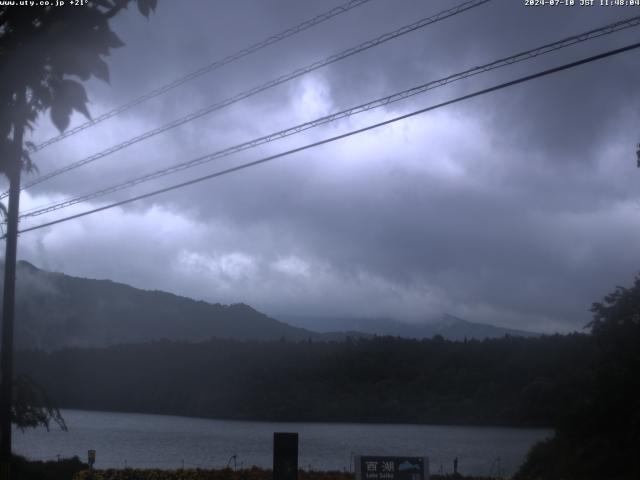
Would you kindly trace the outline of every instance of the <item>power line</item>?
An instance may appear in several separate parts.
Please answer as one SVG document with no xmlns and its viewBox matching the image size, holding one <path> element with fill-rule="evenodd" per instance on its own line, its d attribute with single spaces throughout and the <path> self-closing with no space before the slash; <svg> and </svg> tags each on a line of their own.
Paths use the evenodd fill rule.
<svg viewBox="0 0 640 480">
<path fill-rule="evenodd" d="M 481 5 L 492 0 L 470 0 L 459 5 L 382 35 L 372 40 L 363 43 L 274 79 L 261 85 L 245 91 L 214 104 L 198 110 L 155 129 L 146 132 L 114 146 L 54 171 L 25 184 L 22 188 L 26 189 L 66 172 L 105 157 L 120 150 L 196 119 L 244 99 L 325 66 L 414 31 Z M 0 195 L 0 200 L 6 196 L 6 192 Z"/>
<path fill-rule="evenodd" d="M 579 43 L 628 28 L 640 25 L 640 16 L 635 16 L 560 40 L 479 66 L 384 97 L 270 134 L 176 165 L 163 169 L 96 191 L 59 202 L 55 202 L 43 207 L 37 207 L 23 213 L 20 218 L 37 216 L 64 208 L 128 188 L 171 174 L 193 167 L 283 138 L 296 134 L 309 129 L 405 99 L 468 77 L 517 63 Z"/>
<path fill-rule="evenodd" d="M 134 107 L 163 94 L 186 83 L 255 52 L 317 25 L 364 4 L 372 0 L 351 0 L 346 3 L 271 36 L 266 39 L 216 61 L 160 87 L 116 108 L 104 113 L 99 116 L 32 147 L 30 151 L 35 152 L 108 119 L 118 115 Z"/>
<path fill-rule="evenodd" d="M 198 110 L 155 129 L 146 132 L 114 146 L 37 178 L 23 186 L 23 190 L 34 186 L 59 175 L 92 162 L 147 139 L 226 107 L 261 92 L 311 72 L 325 66 L 379 45 L 396 38 L 481 5 L 492 0 L 471 0 L 418 21 L 355 46 L 267 82 L 261 85 L 245 91 L 214 104 Z M 5 198 L 8 194 L 6 192 L 0 195 L 0 199 Z"/>
<path fill-rule="evenodd" d="M 283 152 L 197 178 L 120 201 L 63 218 L 20 230 L 19 233 L 25 233 L 61 223 L 154 196 L 228 174 L 255 166 L 286 156 L 339 140 L 400 121 L 418 115 L 466 100 L 539 78 L 625 52 L 640 48 L 640 42 L 589 57 L 523 77 L 459 97 L 374 124 L 342 134 L 328 138 Z"/>
</svg>

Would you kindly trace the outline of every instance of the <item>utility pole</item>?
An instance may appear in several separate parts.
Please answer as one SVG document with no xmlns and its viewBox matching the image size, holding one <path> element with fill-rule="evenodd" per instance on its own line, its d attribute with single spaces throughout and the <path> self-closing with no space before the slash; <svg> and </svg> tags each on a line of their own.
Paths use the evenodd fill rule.
<svg viewBox="0 0 640 480">
<path fill-rule="evenodd" d="M 2 348 L 0 362 L 1 383 L 0 388 L 0 480 L 10 480 L 11 476 L 12 442 L 11 417 L 13 378 L 13 335 L 15 304 L 15 289 L 20 185 L 22 162 L 23 140 L 26 117 L 25 106 L 25 92 L 23 87 L 17 94 L 14 120 L 13 141 L 13 156 L 7 164 L 7 175 L 9 179 L 9 197 L 7 223 L 2 321 Z"/>
</svg>

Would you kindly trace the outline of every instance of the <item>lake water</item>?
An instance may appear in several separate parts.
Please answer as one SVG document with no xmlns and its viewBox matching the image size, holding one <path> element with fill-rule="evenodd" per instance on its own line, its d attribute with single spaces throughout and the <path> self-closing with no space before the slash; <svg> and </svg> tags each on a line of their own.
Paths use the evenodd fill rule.
<svg viewBox="0 0 640 480">
<path fill-rule="evenodd" d="M 549 430 L 481 427 L 380 424 L 294 423 L 283 423 L 217 420 L 155 415 L 64 410 L 63 415 L 69 428 L 68 432 L 40 429 L 14 433 L 14 451 L 34 459 L 46 460 L 76 455 L 85 460 L 89 449 L 96 449 L 96 468 L 123 467 L 155 468 L 224 467 L 235 453 L 237 468 L 255 466 L 271 468 L 272 462 L 273 432 L 299 432 L 299 466 L 304 469 L 325 470 L 350 470 L 353 454 L 428 456 L 431 473 L 451 473 L 454 458 L 458 458 L 460 472 L 464 474 L 489 475 L 499 469 L 503 476 L 511 475 L 523 461 L 530 446 L 552 434 Z"/>
</svg>

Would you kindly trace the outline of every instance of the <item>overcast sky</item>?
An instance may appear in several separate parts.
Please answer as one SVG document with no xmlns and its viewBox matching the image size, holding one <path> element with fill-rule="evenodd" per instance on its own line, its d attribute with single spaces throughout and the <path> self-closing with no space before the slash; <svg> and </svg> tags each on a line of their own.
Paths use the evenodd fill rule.
<svg viewBox="0 0 640 480">
<path fill-rule="evenodd" d="M 590 320 L 589 306 L 618 285 L 629 285 L 640 266 L 640 173 L 635 164 L 635 145 L 640 139 L 640 52 L 635 51 L 434 111 L 376 130 L 137 203 L 21 235 L 18 256 L 45 269 L 91 278 L 107 278 L 145 289 L 159 289 L 213 302 L 245 303 L 274 316 L 284 313 L 320 316 L 387 317 L 424 322 L 448 313 L 473 321 L 544 332 L 579 330 Z M 104 187 L 351 106 L 639 13 L 640 7 L 527 7 L 522 0 L 496 0 L 309 74 L 23 192 L 23 210 Z M 87 83 L 91 114 L 97 115 L 163 84 L 340 4 L 333 0 L 239 0 L 160 2 L 148 21 L 133 8 L 113 20 L 113 28 L 127 45 L 110 56 L 111 86 L 96 80 Z M 457 1 L 373 0 L 367 4 L 223 68 L 33 155 L 43 174 L 205 106 L 454 5 Z M 524 75 L 637 41 L 640 26 L 448 86 L 413 98 L 88 203 L 22 223 L 34 225 L 328 137 Z M 45 116 L 32 136 L 36 143 L 57 133 Z M 71 126 L 84 120 L 77 114 Z"/>
</svg>

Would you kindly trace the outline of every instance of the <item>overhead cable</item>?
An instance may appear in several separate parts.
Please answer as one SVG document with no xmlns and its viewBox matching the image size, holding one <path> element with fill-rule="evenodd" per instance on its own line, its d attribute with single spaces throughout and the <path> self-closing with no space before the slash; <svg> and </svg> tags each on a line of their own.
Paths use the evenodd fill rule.
<svg viewBox="0 0 640 480">
<path fill-rule="evenodd" d="M 393 103 L 466 78 L 520 62 L 592 39 L 628 28 L 640 25 L 640 16 L 636 16 L 535 48 L 522 52 L 436 80 L 340 111 L 242 143 L 175 165 L 105 188 L 48 205 L 34 208 L 21 214 L 20 218 L 37 216 L 120 191 L 153 180 L 194 167 L 249 149 L 329 123 Z"/>
<path fill-rule="evenodd" d="M 317 25 L 366 3 L 372 0 L 352 0 L 274 35 L 225 57 L 153 90 L 139 97 L 100 115 L 32 147 L 30 151 L 35 152 L 106 120 L 125 112 L 149 100 L 157 97 L 186 83 L 255 52 Z"/>
<path fill-rule="evenodd" d="M 249 97 L 325 66 L 382 44 L 396 38 L 481 5 L 492 0 L 471 0 L 436 14 L 400 28 L 392 32 L 384 34 L 372 40 L 363 43 L 301 68 L 214 104 L 198 110 L 162 126 L 146 132 L 102 151 L 32 180 L 21 187 L 22 191 L 62 174 L 90 163 L 133 145 L 226 107 Z M 0 193 L 0 199 L 6 198 L 8 192 Z"/>
<path fill-rule="evenodd" d="M 479 96 L 566 70 L 625 52 L 640 48 L 640 42 L 609 51 L 523 77 L 481 90 L 434 105 L 424 108 L 358 129 L 354 130 L 260 159 L 233 167 L 207 175 L 120 201 L 34 226 L 22 229 L 18 233 L 24 233 L 44 228 L 103 211 L 154 196 L 198 183 L 252 167 L 286 156 L 346 138 L 434 110 Z"/>
</svg>

